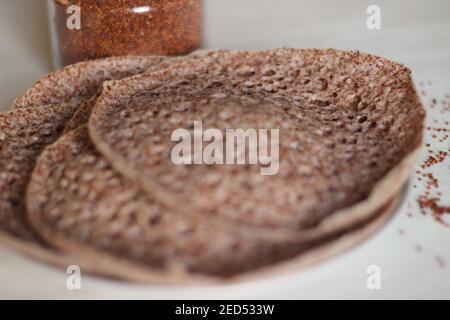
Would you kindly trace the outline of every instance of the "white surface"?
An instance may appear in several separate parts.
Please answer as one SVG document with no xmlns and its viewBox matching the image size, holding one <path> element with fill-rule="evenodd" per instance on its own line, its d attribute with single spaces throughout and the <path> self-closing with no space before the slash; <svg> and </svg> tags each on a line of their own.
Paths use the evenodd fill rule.
<svg viewBox="0 0 450 320">
<path fill-rule="evenodd" d="M 411 203 L 414 218 L 407 218 L 405 206 L 399 211 L 394 219 L 378 234 L 348 253 L 308 270 L 274 279 L 232 287 L 182 288 L 132 285 L 84 276 L 81 291 L 68 291 L 65 286 L 66 276 L 64 272 L 30 260 L 0 247 L 0 298 L 211 298 L 282 298 L 286 299 L 313 298 L 450 298 L 450 230 L 437 223 L 429 216 L 421 216 L 414 201 L 419 191 L 410 191 L 407 202 Z M 450 91 L 450 2 L 444 0 L 346 1 L 256 0 L 206 0 L 208 9 L 207 47 L 216 48 L 243 49 L 262 49 L 282 46 L 299 47 L 333 47 L 341 49 L 356 49 L 373 53 L 402 62 L 412 69 L 416 82 L 432 80 L 432 85 L 426 87 L 427 95 L 423 101 L 427 104 L 432 96 L 441 99 Z M 50 62 L 44 0 L 0 0 L 0 107 L 6 110 L 14 98 L 49 70 Z M 382 31 L 370 31 L 366 29 L 366 9 L 369 4 L 378 4 L 382 11 Z M 382 290 L 372 292 L 366 288 L 366 267 L 375 264 L 382 270 Z M 447 191 L 445 202 L 450 205 L 449 188 L 450 167 L 448 159 L 440 168 L 441 189 Z M 428 120 L 450 118 L 449 113 L 443 115 L 431 110 L 428 114 Z M 438 266 L 437 255 L 446 261 L 446 267 Z M 438 147 L 448 149 L 450 145 L 448 140 Z M 417 244 L 423 248 L 422 253 L 416 250 Z M 398 233 L 404 229 L 404 236 Z"/>
</svg>

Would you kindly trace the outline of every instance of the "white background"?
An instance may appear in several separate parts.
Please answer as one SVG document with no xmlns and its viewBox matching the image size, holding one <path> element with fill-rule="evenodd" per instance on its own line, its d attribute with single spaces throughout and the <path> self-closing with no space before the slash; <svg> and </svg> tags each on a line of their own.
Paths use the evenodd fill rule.
<svg viewBox="0 0 450 320">
<path fill-rule="evenodd" d="M 0 298 L 246 298 L 279 298 L 288 299 L 313 298 L 450 298 L 450 230 L 437 223 L 428 215 L 422 216 L 417 209 L 415 199 L 420 190 L 410 190 L 407 200 L 394 219 L 374 237 L 347 253 L 313 268 L 285 276 L 238 286 L 198 288 L 179 288 L 159 286 L 137 286 L 87 276 L 83 276 L 82 291 L 70 291 L 66 289 L 64 272 L 30 260 L 0 247 Z M 265 49 L 283 46 L 349 49 L 365 51 L 400 61 L 412 69 L 416 82 L 432 80 L 425 88 L 424 104 L 428 105 L 432 96 L 441 99 L 450 91 L 450 1 L 440 0 L 352 1 L 260 0 L 205 0 L 207 4 L 207 18 L 206 47 L 232 49 Z M 38 79 L 51 70 L 51 61 L 47 26 L 45 0 L 0 0 L 0 110 L 7 110 L 13 99 Z M 369 4 L 380 5 L 382 12 L 382 31 L 369 31 L 366 27 L 366 9 Z M 366 288 L 366 267 L 373 264 L 380 266 L 382 273 L 382 290 L 372 292 Z M 450 165 L 448 160 L 433 172 L 440 177 L 444 200 L 450 206 Z M 428 121 L 449 119 L 449 114 L 443 115 L 429 109 Z M 412 205 L 413 219 L 407 217 L 406 202 Z M 450 147 L 450 141 L 432 146 L 441 149 Z M 447 266 L 439 266 L 437 256 L 445 262 Z M 418 253 L 416 246 L 423 247 Z"/>
</svg>

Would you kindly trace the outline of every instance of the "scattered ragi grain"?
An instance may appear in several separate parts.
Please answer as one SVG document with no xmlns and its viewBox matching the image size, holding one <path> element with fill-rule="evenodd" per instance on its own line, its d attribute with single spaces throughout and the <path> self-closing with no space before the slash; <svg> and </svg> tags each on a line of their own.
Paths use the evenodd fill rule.
<svg viewBox="0 0 450 320">
<path fill-rule="evenodd" d="M 427 120 L 431 124 L 426 127 L 427 135 L 426 134 L 425 148 L 428 156 L 423 162 L 418 164 L 419 168 L 416 172 L 415 180 L 422 186 L 416 199 L 421 213 L 425 215 L 430 214 L 438 222 L 447 227 L 450 227 L 450 223 L 445 220 L 445 216 L 450 214 L 450 206 L 443 204 L 441 199 L 443 192 L 449 189 L 450 187 L 444 183 L 430 171 L 438 169 L 449 170 L 449 164 L 445 161 L 449 158 L 450 148 L 444 144 L 448 140 L 450 129 L 450 124 L 445 115 L 449 116 L 450 110 L 450 94 L 448 94 L 440 101 L 435 98 L 431 98 L 430 103 L 425 106 L 444 116 L 442 120 L 432 119 Z M 427 94 L 424 88 L 421 93 L 424 98 Z M 408 217 L 412 217 L 412 213 L 408 209 Z M 421 82 L 420 85 L 423 89 L 425 82 Z M 426 85 L 432 85 L 429 80 Z M 417 190 L 417 184 L 413 186 Z"/>
</svg>

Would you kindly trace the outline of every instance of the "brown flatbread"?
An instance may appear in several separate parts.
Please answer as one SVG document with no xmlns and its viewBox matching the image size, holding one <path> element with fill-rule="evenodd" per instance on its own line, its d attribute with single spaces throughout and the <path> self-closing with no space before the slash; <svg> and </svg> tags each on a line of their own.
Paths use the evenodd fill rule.
<svg viewBox="0 0 450 320">
<path fill-rule="evenodd" d="M 299 231 L 303 231 L 329 220 L 341 219 L 341 210 L 352 216 L 357 210 L 363 215 L 377 210 L 396 194 L 407 179 L 413 152 L 417 149 L 422 138 L 424 112 L 415 90 L 409 70 L 400 64 L 367 54 L 329 50 L 309 50 L 279 49 L 265 52 L 211 53 L 195 63 L 181 64 L 154 74 L 149 79 L 144 75 L 125 80 L 106 83 L 102 95 L 98 100 L 89 124 L 91 137 L 98 148 L 116 170 L 137 183 L 167 208 L 186 214 L 201 214 L 249 226 Z M 184 166 L 174 165 L 170 157 L 171 148 L 170 133 L 178 127 L 187 128 L 195 120 L 202 120 L 213 128 L 239 127 L 244 111 L 230 111 L 226 104 L 202 106 L 201 100 L 205 97 L 243 97 L 260 100 L 273 106 L 262 111 L 258 106 L 250 107 L 257 117 L 256 122 L 267 121 L 276 113 L 280 116 L 279 126 L 288 126 L 281 131 L 280 160 L 280 171 L 276 176 L 261 177 L 259 171 L 247 166 L 214 166 L 206 165 Z M 392 183 L 391 189 L 375 190 L 376 185 L 385 181 Z M 230 113 L 231 119 L 218 120 L 222 112 Z M 388 173 L 394 170 L 397 181 L 388 180 Z M 409 165 L 401 165 L 403 158 Z M 187 108 L 187 113 L 178 112 Z"/>
<path fill-rule="evenodd" d="M 78 128 L 84 125 L 88 122 L 91 112 L 93 109 L 98 98 L 101 94 L 102 89 L 99 88 L 96 95 L 92 96 L 92 97 L 81 102 L 78 108 L 74 114 L 72 119 L 67 123 L 66 127 L 65 132 L 69 132 Z M 171 66 L 174 66 L 182 62 L 194 61 L 206 53 L 208 51 L 197 51 L 188 56 L 182 57 L 175 57 L 162 59 L 159 57 L 155 58 L 157 62 L 146 69 L 144 73 L 148 77 L 153 72 L 164 69 Z"/>
<path fill-rule="evenodd" d="M 88 265 L 87 269 L 98 273 L 136 281 L 170 282 L 207 280 L 212 276 L 226 277 L 269 265 L 296 255 L 310 248 L 340 235 L 348 229 L 315 231 L 295 237 L 281 237 L 261 232 L 255 232 L 238 225 L 232 228 L 199 216 L 187 216 L 166 211 L 130 182 L 118 175 L 98 153 L 90 141 L 85 127 L 69 133 L 47 149 L 39 160 L 30 183 L 27 194 L 28 216 L 30 223 L 47 242 L 71 254 L 80 265 Z M 368 223 L 361 220 L 358 224 Z"/>
<path fill-rule="evenodd" d="M 19 250 L 28 254 L 35 252 L 38 257 L 54 262 L 58 261 L 59 257 L 54 255 L 36 237 L 23 218 L 25 209 L 24 203 L 25 189 L 37 158 L 46 146 L 54 142 L 61 134 L 65 126 L 80 104 L 83 106 L 90 95 L 95 94 L 101 85 L 103 80 L 117 79 L 164 67 L 182 58 L 171 59 L 156 57 L 118 57 L 91 61 L 69 66 L 50 74 L 38 82 L 20 98 L 16 99 L 13 111 L 0 114 L 1 157 L 0 162 L 0 228 L 1 232 L 0 241 L 13 246 Z M 70 122 L 75 126 L 83 124 L 88 119 L 80 116 Z M 41 106 L 46 103 L 50 105 Z"/>
<path fill-rule="evenodd" d="M 166 58 L 158 56 L 141 57 L 137 56 L 128 56 L 123 57 L 115 57 L 82 62 L 64 67 L 46 76 L 33 85 L 25 94 L 15 100 L 12 109 L 54 104 L 56 105 L 65 104 L 70 104 L 77 105 L 96 94 L 104 81 L 115 79 L 120 79 L 144 72 L 158 64 L 164 62 Z"/>
<path fill-rule="evenodd" d="M 232 276 L 237 280 L 310 264 L 348 248 L 378 228 L 393 212 L 392 199 L 399 193 L 407 178 L 414 159 L 414 149 L 421 138 L 423 113 L 407 69 L 400 65 L 369 55 L 334 51 L 281 49 L 260 53 L 203 52 L 194 55 L 196 59 L 182 58 L 172 64 L 167 59 L 150 71 L 165 69 L 150 75 L 139 75 L 123 81 L 105 83 L 104 92 L 92 98 L 106 76 L 98 69 L 81 64 L 82 75 L 71 67 L 41 81 L 16 102 L 16 108 L 31 106 L 47 101 L 71 107 L 81 105 L 65 130 L 69 133 L 45 151 L 39 160 L 27 193 L 28 219 L 39 236 L 49 244 L 68 254 L 62 255 L 40 246 L 31 232 L 31 242 L 25 242 L 0 231 L 0 240 L 21 251 L 55 264 L 78 264 L 86 271 L 128 280 L 170 283 L 207 280 Z M 269 201 L 280 197 L 282 205 L 289 190 L 281 184 L 279 190 L 271 179 L 258 184 L 259 167 L 233 170 L 231 174 L 239 178 L 230 189 L 220 188 L 229 199 L 239 196 L 227 207 L 207 189 L 190 203 L 189 193 L 214 174 L 225 177 L 227 172 L 201 166 L 193 173 L 177 169 L 169 176 L 167 162 L 136 162 L 151 154 L 150 161 L 170 150 L 164 140 L 176 124 L 188 128 L 197 116 L 205 117 L 206 124 L 223 129 L 226 122 L 248 126 L 285 126 L 280 150 L 292 161 L 281 165 L 281 177 L 275 176 L 275 183 L 289 183 L 295 180 L 283 168 L 293 169 L 307 187 L 302 197 L 297 194 L 296 181 L 291 187 L 296 199 L 281 208 Z M 83 125 L 99 99 L 90 127 L 90 133 L 102 153 L 97 152 Z M 331 156 L 346 173 L 336 178 L 326 166 Z M 301 142 L 309 154 L 306 165 L 293 161 L 302 158 L 297 142 Z M 179 179 L 187 188 L 180 188 L 178 183 L 165 184 L 166 177 Z M 326 179 L 343 188 L 333 192 L 326 187 Z M 298 125 L 302 134 L 297 141 L 291 126 Z M 138 154 L 125 155 L 120 152 L 141 147 Z M 357 171 L 355 179 L 344 161 L 351 163 Z M 238 189 L 246 187 L 248 197 L 243 201 Z M 119 63 L 115 74 L 123 75 L 123 65 Z M 122 137 L 133 136 L 127 148 Z M 158 167 L 155 182 L 147 180 Z M 308 178 L 318 182 L 319 188 L 307 183 Z M 252 210 L 254 204 L 261 205 L 264 211 Z M 394 145 L 391 151 L 381 137 Z M 334 149 L 331 153 L 323 152 L 324 147 Z M 122 149 L 111 148 L 117 142 Z M 148 131 L 147 124 L 157 124 Z M 354 143 L 349 131 L 357 137 Z M 383 111 L 395 119 L 384 117 Z M 245 213 L 237 216 L 235 209 Z M 316 147 L 308 138 L 318 142 Z M 294 210 L 297 203 L 302 210 Z M 117 125 L 118 133 L 111 131 Z"/>
<path fill-rule="evenodd" d="M 51 143 L 62 133 L 65 123 L 73 114 L 75 107 L 71 106 L 64 107 L 48 106 L 43 106 L 30 109 L 23 109 L 0 113 L 0 231 L 27 241 L 36 241 L 36 239 L 24 222 L 24 198 L 26 187 L 37 157 L 47 145 Z"/>
</svg>

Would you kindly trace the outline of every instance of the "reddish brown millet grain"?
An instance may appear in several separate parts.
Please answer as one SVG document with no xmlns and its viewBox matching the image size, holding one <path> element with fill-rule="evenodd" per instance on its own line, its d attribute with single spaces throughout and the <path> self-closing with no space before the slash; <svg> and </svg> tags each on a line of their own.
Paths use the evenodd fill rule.
<svg viewBox="0 0 450 320">
<path fill-rule="evenodd" d="M 54 16 L 62 64 L 66 65 L 80 61 L 112 56 L 135 55 L 181 55 L 186 54 L 200 47 L 202 42 L 203 18 L 203 0 L 121 0 L 109 1 L 87 0 L 54 0 L 55 16 Z M 66 26 L 68 5 L 78 5 L 81 9 L 81 30 L 69 30 Z M 149 11 L 139 11 L 133 12 L 133 8 L 145 8 Z"/>
</svg>

